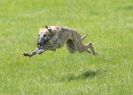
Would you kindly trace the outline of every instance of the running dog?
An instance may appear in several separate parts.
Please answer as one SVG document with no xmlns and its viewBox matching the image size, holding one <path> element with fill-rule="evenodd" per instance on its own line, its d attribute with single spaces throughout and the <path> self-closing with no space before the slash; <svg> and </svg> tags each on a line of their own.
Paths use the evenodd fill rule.
<svg viewBox="0 0 133 95">
<path fill-rule="evenodd" d="M 94 55 L 96 54 L 94 49 L 92 43 L 90 43 L 86 45 L 83 44 L 82 41 L 86 36 L 84 36 L 81 38 L 80 34 L 75 30 L 67 27 L 61 26 L 46 26 L 45 28 L 41 28 L 39 31 L 39 33 L 37 43 L 37 50 L 36 48 L 33 52 L 29 53 L 23 53 L 24 56 L 32 57 L 32 56 L 37 54 L 41 54 L 45 51 L 48 50 L 57 51 L 55 50 L 64 46 L 65 43 L 67 47 L 69 52 L 71 53 L 80 52 L 85 52 L 92 53 Z"/>
</svg>

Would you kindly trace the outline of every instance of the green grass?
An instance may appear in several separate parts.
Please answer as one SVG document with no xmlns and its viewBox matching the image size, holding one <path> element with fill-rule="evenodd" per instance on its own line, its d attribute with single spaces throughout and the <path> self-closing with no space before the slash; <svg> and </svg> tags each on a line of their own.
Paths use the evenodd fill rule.
<svg viewBox="0 0 133 95">
<path fill-rule="evenodd" d="M 47 0 L 0 0 L 0 95 L 133 95 L 133 42 L 133 0 Z M 95 56 L 85 53 L 80 53 L 70 54 L 65 46 L 55 52 L 49 51 L 41 55 L 32 57 L 33 58 L 27 58 L 22 55 L 22 53 L 28 50 L 33 50 L 36 46 L 36 40 L 39 28 L 47 25 L 62 25 L 78 29 L 81 35 L 88 35 L 84 42 L 85 43 L 92 42 L 98 54 L 99 55 Z"/>
</svg>

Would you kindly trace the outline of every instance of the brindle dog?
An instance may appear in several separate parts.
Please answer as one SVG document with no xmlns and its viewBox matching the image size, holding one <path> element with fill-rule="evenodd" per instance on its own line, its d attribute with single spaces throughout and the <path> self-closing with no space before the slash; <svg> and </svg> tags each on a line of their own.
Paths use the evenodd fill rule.
<svg viewBox="0 0 133 95">
<path fill-rule="evenodd" d="M 89 45 L 84 45 L 82 42 L 82 40 L 87 36 L 83 36 L 82 39 L 80 35 L 76 30 L 66 27 L 58 26 L 46 26 L 45 28 L 41 28 L 39 31 L 39 33 L 37 43 L 37 50 L 36 48 L 33 52 L 29 53 L 23 53 L 24 56 L 28 56 L 30 57 L 37 54 L 42 54 L 44 51 L 49 50 L 55 51 L 58 47 L 59 48 L 63 47 L 66 42 L 66 45 L 70 53 L 73 53 L 77 51 L 80 52 L 85 52 L 85 51 L 89 53 L 91 53 L 95 55 L 96 54 L 94 49 L 92 43 L 87 44 Z"/>
</svg>

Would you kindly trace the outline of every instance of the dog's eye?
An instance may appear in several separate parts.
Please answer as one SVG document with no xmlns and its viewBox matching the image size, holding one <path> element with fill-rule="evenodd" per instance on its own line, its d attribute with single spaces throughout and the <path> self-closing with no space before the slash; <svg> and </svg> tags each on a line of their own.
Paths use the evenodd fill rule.
<svg viewBox="0 0 133 95">
<path fill-rule="evenodd" d="M 46 35 L 43 35 L 43 37 L 46 37 Z"/>
</svg>

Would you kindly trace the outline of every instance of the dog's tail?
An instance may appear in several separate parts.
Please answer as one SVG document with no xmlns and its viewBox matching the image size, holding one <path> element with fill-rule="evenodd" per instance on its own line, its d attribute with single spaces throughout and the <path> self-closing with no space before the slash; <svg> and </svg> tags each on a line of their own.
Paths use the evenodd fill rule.
<svg viewBox="0 0 133 95">
<path fill-rule="evenodd" d="M 87 36 L 85 35 L 81 37 L 81 40 L 85 39 Z"/>
</svg>

